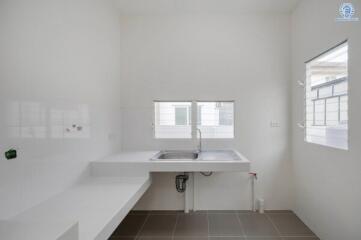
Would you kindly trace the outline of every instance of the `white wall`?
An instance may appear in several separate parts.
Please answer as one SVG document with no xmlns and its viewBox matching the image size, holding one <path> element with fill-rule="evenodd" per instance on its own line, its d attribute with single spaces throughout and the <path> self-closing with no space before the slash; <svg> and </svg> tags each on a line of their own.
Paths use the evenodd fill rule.
<svg viewBox="0 0 361 240">
<path fill-rule="evenodd" d="M 338 9 L 342 1 L 334 0 L 315 0 L 311 1 L 302 1 L 293 15 L 292 32 L 293 73 L 292 84 L 292 99 L 293 117 L 292 121 L 293 143 L 293 171 L 295 179 L 296 192 L 295 197 L 296 202 L 294 210 L 302 219 L 322 240 L 352 240 L 361 239 L 360 201 L 361 197 L 361 163 L 360 159 L 361 153 L 361 129 L 359 125 L 361 121 L 361 113 L 360 109 L 361 97 L 360 91 L 361 87 L 361 70 L 360 66 L 361 58 L 361 22 L 348 22 L 340 23 L 334 21 L 338 14 Z M 303 90 L 296 84 L 298 80 L 303 81 L 305 77 L 305 67 L 304 62 L 333 46 L 345 39 L 349 40 L 349 145 L 348 152 L 303 142 L 303 131 L 296 127 L 298 122 L 303 120 Z M 353 3 L 356 9 L 357 17 L 361 18 L 361 1 L 348 1 Z"/>
<path fill-rule="evenodd" d="M 0 219 L 6 219 L 62 191 L 87 173 L 87 163 L 112 152 L 120 146 L 120 93 L 119 47 L 120 35 L 118 14 L 109 1 L 97 0 L 1 0 L 0 5 L 0 155 Z M 5 160 L 4 153 L 9 148 L 17 148 L 19 157 L 10 161 Z M 72 123 L 83 126 L 82 132 L 72 130 L 69 134 L 64 130 L 71 127 Z"/>
<path fill-rule="evenodd" d="M 268 209 L 290 209 L 292 201 L 292 183 L 290 173 L 289 117 L 290 53 L 290 17 L 286 15 L 255 15 L 238 16 L 232 15 L 177 15 L 121 16 L 121 66 L 123 119 L 122 124 L 122 150 L 172 149 L 177 148 L 194 149 L 197 143 L 190 140 L 154 140 L 152 131 L 153 100 L 235 100 L 235 132 L 236 136 L 234 140 L 209 140 L 204 143 L 204 149 L 235 147 L 252 161 L 252 168 L 259 173 L 258 188 L 258 195 L 264 197 Z M 209 178 L 197 175 L 197 187 L 199 191 L 196 204 L 202 209 L 250 209 L 249 179 L 247 174 L 231 173 L 219 173 Z M 174 190 L 174 174 L 157 174 L 152 187 L 138 205 L 140 209 L 183 209 L 183 197 Z M 281 123 L 279 128 L 270 128 L 270 121 Z"/>
</svg>

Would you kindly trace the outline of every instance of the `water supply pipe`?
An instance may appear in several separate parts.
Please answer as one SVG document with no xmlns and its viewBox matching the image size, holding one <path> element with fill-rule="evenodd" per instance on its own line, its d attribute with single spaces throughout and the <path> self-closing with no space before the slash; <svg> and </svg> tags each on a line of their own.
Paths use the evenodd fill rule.
<svg viewBox="0 0 361 240">
<path fill-rule="evenodd" d="M 257 173 L 255 172 L 250 172 L 249 174 L 251 178 L 251 201 L 252 211 L 254 212 L 256 211 L 255 200 L 255 180 L 257 180 Z"/>
</svg>

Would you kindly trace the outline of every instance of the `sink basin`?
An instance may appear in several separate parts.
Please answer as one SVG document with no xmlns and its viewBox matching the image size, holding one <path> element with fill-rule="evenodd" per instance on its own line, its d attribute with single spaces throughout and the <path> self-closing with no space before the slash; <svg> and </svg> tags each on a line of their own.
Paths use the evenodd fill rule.
<svg viewBox="0 0 361 240">
<path fill-rule="evenodd" d="M 161 151 L 152 158 L 151 160 L 176 160 L 174 159 L 181 160 L 195 160 L 197 159 L 199 155 L 197 152 L 185 151 Z"/>
<path fill-rule="evenodd" d="M 237 152 L 233 150 L 210 150 L 208 151 L 202 151 L 200 156 L 199 160 L 206 161 L 223 161 L 221 162 L 228 161 L 242 161 L 242 159 L 238 152 Z"/>
<path fill-rule="evenodd" d="M 238 152 L 233 150 L 208 150 L 200 152 L 192 151 L 187 151 L 175 150 L 173 151 L 161 151 L 151 158 L 151 160 L 156 161 L 194 161 L 192 160 L 207 162 L 219 162 L 242 161 L 242 159 Z"/>
</svg>

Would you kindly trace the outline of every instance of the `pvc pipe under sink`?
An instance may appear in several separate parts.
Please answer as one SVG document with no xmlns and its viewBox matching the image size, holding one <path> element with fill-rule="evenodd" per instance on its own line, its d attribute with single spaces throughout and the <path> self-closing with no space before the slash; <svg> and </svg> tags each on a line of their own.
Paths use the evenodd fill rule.
<svg viewBox="0 0 361 240">
<path fill-rule="evenodd" d="M 188 181 L 186 183 L 186 189 L 184 199 L 184 211 L 185 213 L 189 213 L 190 210 L 195 211 L 196 211 L 195 205 L 196 201 L 196 190 L 195 179 L 196 173 L 192 172 L 190 172 Z"/>
</svg>

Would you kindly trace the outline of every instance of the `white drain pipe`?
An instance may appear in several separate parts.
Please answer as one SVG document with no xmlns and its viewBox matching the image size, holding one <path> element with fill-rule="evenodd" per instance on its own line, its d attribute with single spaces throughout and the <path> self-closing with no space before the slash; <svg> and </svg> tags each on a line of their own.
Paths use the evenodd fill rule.
<svg viewBox="0 0 361 240">
<path fill-rule="evenodd" d="M 189 177 L 187 182 L 186 183 L 186 189 L 184 193 L 184 211 L 185 213 L 189 213 L 192 209 L 194 212 L 195 200 L 195 173 L 193 172 L 189 172 L 191 173 L 187 173 Z"/>
<path fill-rule="evenodd" d="M 253 172 L 250 172 L 249 174 L 251 177 L 251 201 L 252 211 L 254 212 L 256 211 L 255 196 L 255 180 L 257 180 L 257 173 Z"/>
</svg>

